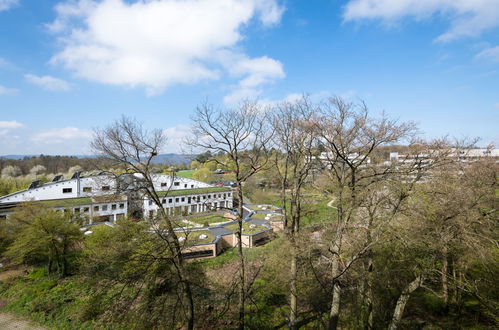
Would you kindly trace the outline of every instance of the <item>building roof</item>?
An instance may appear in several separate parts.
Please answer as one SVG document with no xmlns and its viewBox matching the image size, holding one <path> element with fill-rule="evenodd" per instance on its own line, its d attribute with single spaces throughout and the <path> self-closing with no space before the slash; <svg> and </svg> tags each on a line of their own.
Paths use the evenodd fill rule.
<svg viewBox="0 0 499 330">
<path fill-rule="evenodd" d="M 159 197 L 184 196 L 185 195 L 194 195 L 207 193 L 224 192 L 230 192 L 232 188 L 226 187 L 207 187 L 205 188 L 181 189 L 177 190 L 173 190 L 157 192 Z"/>
</svg>

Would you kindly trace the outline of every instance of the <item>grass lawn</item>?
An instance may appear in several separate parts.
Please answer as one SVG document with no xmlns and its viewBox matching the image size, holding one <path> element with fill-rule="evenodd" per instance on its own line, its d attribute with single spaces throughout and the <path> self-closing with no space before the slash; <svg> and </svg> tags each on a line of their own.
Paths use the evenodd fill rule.
<svg viewBox="0 0 499 330">
<path fill-rule="evenodd" d="M 271 205 L 250 205 L 252 206 L 245 205 L 245 207 L 253 211 L 264 211 L 268 210 L 279 211 L 280 209 L 279 207 Z"/>
<path fill-rule="evenodd" d="M 276 214 L 272 213 L 255 213 L 250 217 L 253 219 L 265 220 L 265 219 L 267 216 L 267 214 L 270 214 L 270 219 L 269 221 L 281 220 L 283 219 L 283 215 Z"/>
<path fill-rule="evenodd" d="M 182 170 L 177 172 L 176 171 L 176 176 L 192 179 L 192 176 L 194 172 L 194 170 Z"/>
<path fill-rule="evenodd" d="M 212 235 L 209 231 L 205 230 L 195 230 L 197 231 L 176 232 L 177 237 L 180 239 L 181 237 L 186 238 L 186 241 L 180 243 L 184 243 L 187 245 L 203 244 L 210 243 L 215 239 L 214 235 Z M 206 235 L 206 237 L 204 238 L 200 238 L 201 235 Z"/>
<path fill-rule="evenodd" d="M 242 234 L 245 235 L 252 235 L 259 232 L 270 229 L 268 227 L 260 225 L 255 225 L 244 222 L 243 225 L 243 230 Z M 238 223 L 235 223 L 230 225 L 224 226 L 227 229 L 233 232 L 237 231 L 239 227 Z"/>
<path fill-rule="evenodd" d="M 221 215 L 215 214 L 216 215 L 199 216 L 201 217 L 195 216 L 194 216 L 187 218 L 187 220 L 195 223 L 204 225 L 206 223 L 210 224 L 215 223 L 233 221 L 230 219 L 226 218 Z"/>
</svg>

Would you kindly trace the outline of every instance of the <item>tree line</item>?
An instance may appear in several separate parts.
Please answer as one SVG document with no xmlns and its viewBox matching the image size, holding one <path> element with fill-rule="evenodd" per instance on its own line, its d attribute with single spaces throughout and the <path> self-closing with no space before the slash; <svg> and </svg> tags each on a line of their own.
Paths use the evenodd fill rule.
<svg viewBox="0 0 499 330">
<path fill-rule="evenodd" d="M 335 97 L 315 103 L 304 97 L 297 101 L 265 106 L 257 102 L 246 102 L 233 109 L 218 108 L 206 103 L 199 106 L 192 117 L 192 134 L 184 143 L 203 156 L 196 162 L 216 164 L 216 168 L 230 169 L 233 174 L 239 228 L 236 232 L 238 244 L 227 263 L 214 266 L 222 279 L 210 270 L 210 261 L 187 262 L 182 255 L 183 244 L 174 230 L 177 219 L 167 215 L 153 183 L 153 158 L 162 150 L 167 138 L 162 130 L 147 130 L 137 121 L 124 117 L 109 126 L 96 131 L 92 144 L 93 151 L 106 161 L 106 166 L 120 169 L 119 173 L 140 173 L 141 185 L 133 185 L 137 193 L 146 194 L 158 207 L 158 217 L 137 223 L 122 220 L 113 228 L 100 229 L 88 237 L 67 234 L 59 230 L 59 235 L 72 239 L 65 252 L 54 257 L 55 249 L 47 245 L 47 265 L 74 250 L 82 251 L 75 263 L 75 273 L 89 281 L 107 283 L 91 295 L 94 307 L 113 300 L 111 313 L 93 311 L 93 317 L 108 325 L 126 323 L 132 328 L 286 328 L 355 328 L 374 329 L 422 326 L 440 317 L 452 328 L 464 321 L 474 326 L 497 326 L 497 237 L 497 164 L 495 158 L 461 163 L 455 156 L 455 149 L 466 150 L 473 144 L 445 139 L 423 140 L 413 122 L 398 122 L 384 114 L 374 117 L 364 103 L 354 104 Z M 244 208 L 251 180 L 259 176 L 278 183 L 263 196 L 284 209 L 284 229 L 269 245 L 250 252 L 242 246 Z M 315 217 L 313 224 L 304 224 L 312 199 L 326 199 L 325 211 Z M 23 255 L 21 239 L 12 228 L 6 256 Z M 384 162 L 388 148 L 404 151 L 405 157 L 401 162 Z M 63 261 L 57 269 L 61 276 L 68 274 Z M 25 229 L 36 225 L 34 220 L 28 220 Z"/>
</svg>

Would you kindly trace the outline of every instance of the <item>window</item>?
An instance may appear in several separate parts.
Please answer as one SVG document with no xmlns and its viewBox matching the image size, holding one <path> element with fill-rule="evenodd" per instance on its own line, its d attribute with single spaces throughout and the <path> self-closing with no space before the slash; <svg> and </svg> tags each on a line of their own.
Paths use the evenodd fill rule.
<svg viewBox="0 0 499 330">
<path fill-rule="evenodd" d="M 161 183 L 161 187 L 166 187 L 167 185 L 167 183 L 163 182 Z"/>
<path fill-rule="evenodd" d="M 108 209 L 108 205 L 103 205 L 102 207 L 102 211 L 107 211 Z"/>
<path fill-rule="evenodd" d="M 120 203 L 119 206 L 120 209 L 123 209 L 124 207 L 124 203 Z"/>
<path fill-rule="evenodd" d="M 188 202 L 190 205 L 191 201 L 191 197 L 188 197 Z"/>
<path fill-rule="evenodd" d="M 102 186 L 101 190 L 104 191 L 109 191 L 110 190 L 110 186 Z"/>
<path fill-rule="evenodd" d="M 89 212 L 89 207 L 84 207 L 83 210 L 83 212 Z"/>
<path fill-rule="evenodd" d="M 179 202 L 179 198 L 175 198 L 175 202 L 179 203 L 177 202 Z"/>
<path fill-rule="evenodd" d="M 152 205 L 153 203 L 153 201 L 152 200 L 148 200 L 148 205 Z"/>
<path fill-rule="evenodd" d="M 85 192 L 90 193 L 92 190 L 92 188 L 90 187 L 83 187 L 83 192 Z"/>
<path fill-rule="evenodd" d="M 181 199 L 181 202 L 185 202 L 185 198 L 183 196 Z"/>
<path fill-rule="evenodd" d="M 79 213 L 80 212 L 80 208 L 75 208 L 74 211 L 75 213 Z"/>
<path fill-rule="evenodd" d="M 174 182 L 174 186 L 178 186 L 181 184 L 178 182 Z"/>
<path fill-rule="evenodd" d="M 64 193 L 72 193 L 72 188 L 63 188 L 62 191 Z"/>
<path fill-rule="evenodd" d="M 168 201 L 168 203 L 172 203 L 173 202 L 172 198 L 169 198 Z"/>
<path fill-rule="evenodd" d="M 184 184 L 184 188 L 187 188 L 187 184 Z"/>
<path fill-rule="evenodd" d="M 211 199 L 211 195 L 208 195 L 208 199 Z"/>
<path fill-rule="evenodd" d="M 117 207 L 116 204 L 112 204 L 111 207 L 112 210 L 116 210 Z"/>
<path fill-rule="evenodd" d="M 223 198 L 226 199 L 226 194 L 223 194 Z"/>
<path fill-rule="evenodd" d="M 195 185 L 191 184 L 191 188 L 194 188 L 194 186 Z"/>
<path fill-rule="evenodd" d="M 162 204 L 166 204 L 166 199 L 165 197 L 162 201 Z"/>
<path fill-rule="evenodd" d="M 94 206 L 93 210 L 95 211 L 99 211 L 99 206 Z"/>
</svg>

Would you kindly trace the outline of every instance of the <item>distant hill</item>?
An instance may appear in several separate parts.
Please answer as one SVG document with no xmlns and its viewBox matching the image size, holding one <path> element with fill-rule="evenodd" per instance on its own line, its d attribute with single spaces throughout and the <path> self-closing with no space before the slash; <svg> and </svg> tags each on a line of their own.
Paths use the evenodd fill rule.
<svg viewBox="0 0 499 330">
<path fill-rule="evenodd" d="M 168 154 L 161 154 L 155 157 L 153 161 L 156 164 L 166 163 L 171 164 L 177 165 L 178 164 L 190 164 L 190 162 L 197 156 L 195 155 L 189 155 L 170 153 Z"/>
<path fill-rule="evenodd" d="M 153 163 L 158 164 L 166 163 L 175 165 L 180 164 L 185 164 L 183 163 L 189 164 L 197 155 L 187 155 L 181 154 L 169 153 L 167 154 L 160 154 L 154 158 Z M 17 160 L 21 160 L 25 158 L 37 157 L 41 155 L 3 155 L 5 156 L 0 156 L 0 158 Z M 73 157 L 81 159 L 86 158 L 94 158 L 97 156 L 91 155 L 64 155 L 67 157 Z M 47 156 L 56 157 L 56 155 L 44 155 Z"/>
</svg>

